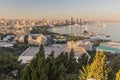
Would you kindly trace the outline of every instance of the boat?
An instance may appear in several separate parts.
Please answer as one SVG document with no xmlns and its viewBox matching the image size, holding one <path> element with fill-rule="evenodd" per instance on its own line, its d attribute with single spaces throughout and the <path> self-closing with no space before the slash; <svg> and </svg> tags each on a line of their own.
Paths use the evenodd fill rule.
<svg viewBox="0 0 120 80">
<path fill-rule="evenodd" d="M 50 27 L 54 27 L 54 25 L 50 25 Z"/>
<path fill-rule="evenodd" d="M 110 35 L 106 35 L 106 37 L 110 37 Z"/>
<path fill-rule="evenodd" d="M 77 23 L 73 25 L 77 26 L 80 24 Z"/>
<path fill-rule="evenodd" d="M 105 24 L 101 25 L 99 21 L 98 21 L 96 26 L 99 27 L 106 27 L 106 25 Z"/>
<path fill-rule="evenodd" d="M 102 27 L 106 27 L 106 25 L 102 25 Z"/>
</svg>

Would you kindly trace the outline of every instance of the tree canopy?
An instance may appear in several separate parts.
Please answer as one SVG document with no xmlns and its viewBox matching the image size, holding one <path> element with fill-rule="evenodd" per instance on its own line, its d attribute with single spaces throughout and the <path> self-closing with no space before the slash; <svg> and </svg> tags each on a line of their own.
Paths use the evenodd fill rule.
<svg viewBox="0 0 120 80">
<path fill-rule="evenodd" d="M 106 54 L 105 56 L 104 52 L 97 52 L 93 61 L 89 66 L 88 64 L 85 68 L 84 66 L 82 71 L 81 69 L 80 72 L 79 79 L 82 80 L 86 80 L 90 78 L 92 78 L 98 80 L 108 80 L 108 71 L 109 73 L 106 63 Z"/>
</svg>

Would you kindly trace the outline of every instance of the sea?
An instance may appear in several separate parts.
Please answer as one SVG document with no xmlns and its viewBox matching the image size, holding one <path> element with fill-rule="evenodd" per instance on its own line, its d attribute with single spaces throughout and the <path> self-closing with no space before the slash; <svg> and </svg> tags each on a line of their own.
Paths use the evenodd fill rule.
<svg viewBox="0 0 120 80">
<path fill-rule="evenodd" d="M 103 34 L 108 35 L 111 37 L 101 36 L 94 36 L 97 38 L 108 39 L 114 41 L 120 41 L 120 23 L 116 22 L 103 22 L 99 24 L 101 26 L 96 26 L 96 22 L 95 25 L 93 22 L 93 24 L 79 25 L 75 24 L 75 25 L 62 26 L 56 27 L 51 28 L 50 31 L 53 32 L 61 34 L 71 34 L 78 33 L 82 32 L 86 30 L 86 31 L 93 32 L 99 34 Z"/>
</svg>

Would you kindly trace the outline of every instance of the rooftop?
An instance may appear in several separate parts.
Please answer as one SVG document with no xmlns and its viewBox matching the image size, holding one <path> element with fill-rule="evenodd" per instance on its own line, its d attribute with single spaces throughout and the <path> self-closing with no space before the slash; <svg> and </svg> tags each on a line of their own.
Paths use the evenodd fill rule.
<svg viewBox="0 0 120 80">
<path fill-rule="evenodd" d="M 120 49 L 108 47 L 106 46 L 100 46 L 95 49 L 106 51 L 116 53 L 120 53 Z"/>
<path fill-rule="evenodd" d="M 39 48 L 39 47 L 30 47 L 24 51 L 21 55 L 22 56 L 34 56 L 37 52 L 38 54 Z"/>
<path fill-rule="evenodd" d="M 60 53 L 64 51 L 64 47 L 58 47 L 60 48 L 56 47 L 45 47 L 45 55 L 48 56 L 53 50 L 55 52 L 55 56 L 59 55 Z M 39 47 L 30 47 L 24 51 L 21 55 L 22 56 L 35 56 L 39 51 Z"/>
<path fill-rule="evenodd" d="M 29 63 L 29 62 L 39 51 L 39 47 L 30 47 L 27 49 L 19 56 L 18 61 L 21 61 L 22 59 L 22 63 Z M 45 57 L 47 57 L 53 50 L 55 54 L 53 55 L 56 57 L 62 52 L 68 52 L 68 54 L 71 50 L 72 49 L 67 49 L 66 51 L 66 46 L 64 45 L 52 45 L 54 46 L 44 47 L 45 53 Z M 80 51 L 75 51 L 75 58 L 78 59 L 81 54 Z"/>
</svg>

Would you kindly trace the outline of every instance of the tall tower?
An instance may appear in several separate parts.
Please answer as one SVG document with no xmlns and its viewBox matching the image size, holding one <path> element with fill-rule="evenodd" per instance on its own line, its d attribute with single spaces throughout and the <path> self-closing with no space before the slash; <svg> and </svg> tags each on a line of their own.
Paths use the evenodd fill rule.
<svg viewBox="0 0 120 80">
<path fill-rule="evenodd" d="M 84 20 L 80 19 L 80 25 L 83 25 L 83 21 Z"/>
<path fill-rule="evenodd" d="M 70 24 L 73 24 L 74 22 L 73 18 L 71 16 L 70 18 Z"/>
</svg>

